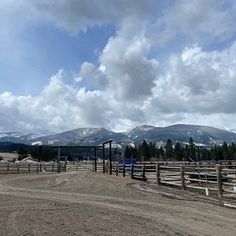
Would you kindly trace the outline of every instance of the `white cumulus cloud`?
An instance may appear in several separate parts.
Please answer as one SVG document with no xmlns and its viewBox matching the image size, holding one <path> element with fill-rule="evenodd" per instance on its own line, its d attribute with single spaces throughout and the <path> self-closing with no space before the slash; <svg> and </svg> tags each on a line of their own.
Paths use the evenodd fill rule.
<svg viewBox="0 0 236 236">
<path fill-rule="evenodd" d="M 90 126 L 94 127 L 101 126 L 117 130 L 124 130 L 139 124 L 147 123 L 155 125 L 166 125 L 174 123 L 185 123 L 210 124 L 222 127 L 235 128 L 236 108 L 234 104 L 236 97 L 236 50 L 235 33 L 236 2 L 231 0 L 194 0 L 190 1 L 184 0 L 175 1 L 133 0 L 93 0 L 89 1 L 75 0 L 59 0 L 21 1 L 11 0 L 6 3 L 0 0 L 0 9 L 2 13 L 0 17 L 0 23 L 3 43 L 16 34 L 18 39 L 22 29 L 29 25 L 34 26 L 39 23 L 52 22 L 56 27 L 72 34 L 77 34 L 81 31 L 85 31 L 90 27 L 114 26 L 115 34 L 110 37 L 101 51 L 96 61 L 83 61 L 80 66 L 80 70 L 72 79 L 74 83 L 66 82 L 65 76 L 62 70 L 52 76 L 39 94 L 26 96 L 19 96 L 9 92 L 0 93 L 0 130 L 36 130 L 47 129 L 53 131 L 61 131 L 74 128 Z M 173 53 L 168 47 L 172 41 L 175 46 L 186 43 L 184 47 Z M 19 52 L 19 62 L 22 60 Z M 21 40 L 14 40 L 20 44 Z M 216 44 L 221 45 L 218 50 Z M 5 55 L 11 57 L 13 53 Z M 161 50 L 164 55 L 159 55 Z"/>
</svg>

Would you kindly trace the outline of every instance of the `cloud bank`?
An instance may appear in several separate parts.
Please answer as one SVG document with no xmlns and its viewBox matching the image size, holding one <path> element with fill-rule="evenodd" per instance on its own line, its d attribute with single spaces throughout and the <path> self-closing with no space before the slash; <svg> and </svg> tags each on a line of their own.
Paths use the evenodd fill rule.
<svg viewBox="0 0 236 236">
<path fill-rule="evenodd" d="M 167 125 L 175 123 L 192 123 L 209 125 L 235 129 L 234 121 L 236 117 L 236 107 L 233 103 L 236 99 L 236 66 L 235 15 L 236 5 L 234 1 L 189 1 L 185 0 L 175 1 L 154 1 L 150 0 L 130 1 L 123 0 L 79 1 L 71 0 L 43 1 L 22 1 L 25 9 L 30 9 L 32 17 L 38 21 L 48 21 L 69 34 L 74 35 L 91 27 L 101 27 L 105 25 L 115 25 L 116 33 L 108 39 L 96 62 L 83 61 L 77 74 L 68 79 L 63 68 L 50 78 L 48 83 L 38 95 L 18 96 L 8 92 L 0 93 L 0 131 L 9 130 L 24 130 L 28 131 L 46 129 L 57 132 L 80 127 L 104 127 L 115 130 L 125 130 L 144 123 L 156 125 Z M 169 49 L 171 44 L 174 50 Z"/>
</svg>

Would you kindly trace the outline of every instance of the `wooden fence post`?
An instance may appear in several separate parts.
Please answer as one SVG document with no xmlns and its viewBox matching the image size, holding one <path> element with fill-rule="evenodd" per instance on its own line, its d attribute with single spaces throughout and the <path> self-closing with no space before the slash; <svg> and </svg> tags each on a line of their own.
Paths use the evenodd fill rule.
<svg viewBox="0 0 236 236">
<path fill-rule="evenodd" d="M 134 171 L 134 166 L 135 165 L 131 164 L 131 179 L 133 179 Z"/>
<path fill-rule="evenodd" d="M 123 163 L 123 177 L 125 177 L 125 163 Z"/>
<path fill-rule="evenodd" d="M 118 171 L 119 166 L 117 162 L 116 164 L 116 175 L 117 177 L 119 172 Z"/>
<path fill-rule="evenodd" d="M 77 171 L 78 171 L 78 167 L 79 163 L 78 164 L 78 160 L 77 158 L 76 170 Z"/>
<path fill-rule="evenodd" d="M 112 149 L 111 145 L 112 141 L 109 141 L 109 163 L 110 175 L 112 175 L 113 168 L 112 161 Z"/>
<path fill-rule="evenodd" d="M 106 165 L 106 173 L 108 173 L 109 163 L 107 160 Z"/>
<path fill-rule="evenodd" d="M 97 172 L 97 151 L 95 146 L 94 151 L 94 171 Z"/>
<path fill-rule="evenodd" d="M 66 157 L 64 165 L 64 170 L 66 173 L 67 169 L 67 158 L 69 157 Z"/>
<path fill-rule="evenodd" d="M 30 174 L 30 162 L 28 165 L 28 171 Z"/>
<path fill-rule="evenodd" d="M 156 163 L 156 181 L 157 185 L 160 185 L 160 164 L 158 163 Z"/>
<path fill-rule="evenodd" d="M 61 154 L 60 146 L 58 147 L 57 156 L 57 172 L 60 173 L 61 171 L 61 164 L 60 160 Z"/>
<path fill-rule="evenodd" d="M 17 163 L 17 173 L 19 173 L 19 165 Z"/>
<path fill-rule="evenodd" d="M 180 170 L 181 185 L 181 186 L 183 190 L 184 190 L 186 186 L 185 185 L 185 181 L 184 170 L 184 166 L 181 165 Z"/>
<path fill-rule="evenodd" d="M 221 174 L 222 170 L 222 166 L 219 164 L 216 165 L 217 180 L 218 192 L 218 196 L 221 197 L 223 196 L 222 180 L 222 172 Z"/>
<path fill-rule="evenodd" d="M 142 169 L 142 173 L 143 181 L 145 181 L 145 163 L 143 163 Z"/>
<path fill-rule="evenodd" d="M 39 172 L 42 172 L 42 164 L 40 162 L 39 168 Z"/>
<path fill-rule="evenodd" d="M 105 162 L 105 147 L 103 143 L 102 147 L 102 151 L 103 161 L 103 173 L 107 172 L 106 171 Z"/>
<path fill-rule="evenodd" d="M 9 171 L 10 167 L 10 163 L 8 163 L 7 166 L 7 171 Z"/>
<path fill-rule="evenodd" d="M 54 172 L 54 169 L 55 165 L 54 167 L 55 163 L 53 163 L 52 166 L 52 172 Z"/>
</svg>

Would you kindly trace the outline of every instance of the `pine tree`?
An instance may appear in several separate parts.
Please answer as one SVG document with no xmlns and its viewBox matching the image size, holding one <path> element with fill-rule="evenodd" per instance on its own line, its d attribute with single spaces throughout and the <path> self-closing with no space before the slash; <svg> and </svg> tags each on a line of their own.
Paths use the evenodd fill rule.
<svg viewBox="0 0 236 236">
<path fill-rule="evenodd" d="M 142 152 L 143 160 L 146 161 L 150 160 L 150 149 L 148 144 L 145 139 L 142 144 Z"/>
<path fill-rule="evenodd" d="M 228 144 L 224 141 L 222 145 L 223 159 L 226 160 L 228 159 L 228 155 L 229 149 Z"/>
<path fill-rule="evenodd" d="M 171 139 L 167 139 L 165 147 L 165 159 L 167 160 L 171 160 L 173 157 L 173 147 Z"/>
<path fill-rule="evenodd" d="M 130 146 L 127 145 L 124 152 L 124 158 L 127 159 L 131 159 L 131 156 L 132 154 Z"/>
<path fill-rule="evenodd" d="M 156 147 L 154 143 L 150 142 L 149 144 L 150 156 L 151 158 L 156 157 Z"/>
<path fill-rule="evenodd" d="M 158 149 L 159 148 L 156 149 L 157 151 L 156 150 L 157 156 L 158 159 L 163 159 L 164 157 L 164 150 L 162 146 Z"/>
<path fill-rule="evenodd" d="M 188 156 L 190 160 L 191 161 L 195 161 L 196 158 L 195 157 L 196 150 L 195 149 L 195 145 L 193 141 L 193 139 L 191 136 L 189 139 L 188 154 Z"/>
<path fill-rule="evenodd" d="M 178 161 L 182 161 L 183 159 L 184 153 L 183 152 L 183 148 L 182 148 L 180 143 L 178 141 L 175 145 L 174 150 L 174 159 Z"/>
</svg>

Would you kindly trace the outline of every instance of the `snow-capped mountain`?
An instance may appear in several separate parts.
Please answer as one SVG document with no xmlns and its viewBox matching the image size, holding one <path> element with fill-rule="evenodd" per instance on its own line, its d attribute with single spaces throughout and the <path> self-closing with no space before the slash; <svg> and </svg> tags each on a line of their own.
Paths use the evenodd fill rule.
<svg viewBox="0 0 236 236">
<path fill-rule="evenodd" d="M 95 145 L 100 144 L 106 141 L 111 139 L 115 141 L 118 144 L 125 144 L 130 141 L 129 140 L 128 136 L 122 133 L 118 133 L 102 128 L 81 128 L 73 130 L 57 134 L 44 137 L 38 138 L 31 140 L 33 142 L 37 142 L 41 141 L 43 145 L 66 145 L 64 144 L 71 145 Z"/>
<path fill-rule="evenodd" d="M 228 131 L 231 131 L 229 132 L 236 133 L 236 129 L 232 129 Z"/>
<path fill-rule="evenodd" d="M 225 141 L 229 143 L 236 142 L 236 134 L 225 130 L 219 129 L 213 127 L 196 125 L 190 125 L 178 124 L 174 125 L 165 127 L 161 127 L 147 126 L 150 128 L 146 130 L 146 126 L 142 127 L 137 127 L 129 132 L 129 136 L 131 140 L 134 140 L 139 143 L 144 139 L 150 142 L 159 142 L 167 140 L 169 137 L 173 143 L 178 142 L 187 143 L 190 137 L 193 137 L 194 142 L 200 145 L 208 145 L 206 146 L 214 145 L 218 145 Z"/>
<path fill-rule="evenodd" d="M 199 145 L 206 145 L 206 146 L 223 144 L 221 142 L 226 141 L 227 143 L 236 142 L 236 133 L 230 132 L 226 130 L 219 129 L 212 127 L 196 125 L 189 125 L 179 124 L 166 127 L 158 127 L 147 125 L 137 127 L 127 132 L 121 133 L 114 132 L 103 128 L 81 128 L 56 134 L 51 134 L 47 135 L 45 131 L 43 135 L 37 134 L 23 134 L 16 132 L 0 133 L 0 142 L 8 142 L 21 143 L 33 145 L 97 145 L 111 139 L 114 141 L 114 145 L 121 146 L 133 143 L 138 144 L 145 140 L 148 142 L 163 143 L 170 138 L 173 143 L 178 142 L 187 143 L 190 137 L 192 137 L 195 143 Z"/>
<path fill-rule="evenodd" d="M 46 136 L 54 134 L 53 133 L 47 130 L 42 130 L 44 131 L 38 131 L 34 133 L 25 133 L 17 131 L 15 132 L 0 132 L 0 142 L 9 142 L 18 143 L 31 144 L 31 140 L 39 137 Z"/>
<path fill-rule="evenodd" d="M 20 137 L 22 136 L 22 133 L 18 132 L 1 132 L 0 135 L 0 142 L 9 142 L 20 143 L 21 141 Z"/>
</svg>

